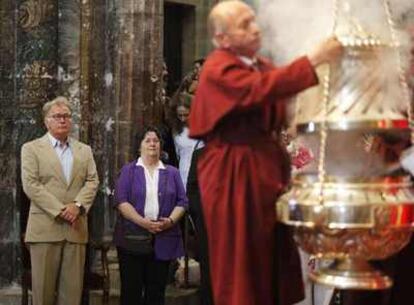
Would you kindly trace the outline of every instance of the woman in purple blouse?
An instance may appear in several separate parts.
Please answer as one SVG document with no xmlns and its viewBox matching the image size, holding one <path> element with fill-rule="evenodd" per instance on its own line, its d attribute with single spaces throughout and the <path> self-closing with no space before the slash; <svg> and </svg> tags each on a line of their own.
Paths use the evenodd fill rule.
<svg viewBox="0 0 414 305">
<path fill-rule="evenodd" d="M 176 168 L 164 164 L 160 161 L 161 143 L 161 137 L 159 131 L 153 127 L 147 127 L 138 138 L 140 158 L 123 166 L 116 184 L 115 195 L 115 207 L 120 211 L 114 234 L 114 242 L 117 247 L 121 279 L 121 305 L 163 305 L 170 261 L 184 255 L 181 231 L 178 222 L 185 212 L 188 202 L 179 172 Z M 134 227 L 154 234 L 154 251 L 150 254 L 138 254 L 127 250 L 125 235 L 126 227 Z"/>
</svg>

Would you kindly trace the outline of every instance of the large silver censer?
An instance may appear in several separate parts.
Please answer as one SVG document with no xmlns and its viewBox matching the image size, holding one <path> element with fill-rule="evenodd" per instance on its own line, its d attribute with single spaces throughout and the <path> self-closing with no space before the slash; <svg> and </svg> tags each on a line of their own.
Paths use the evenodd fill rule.
<svg viewBox="0 0 414 305">
<path fill-rule="evenodd" d="M 322 85 L 309 90 L 298 97 L 296 113 L 297 141 L 312 151 L 315 157 L 314 161 L 293 175 L 292 187 L 277 203 L 278 220 L 293 227 L 295 240 L 304 251 L 318 258 L 330 259 L 334 262 L 329 267 L 315 271 L 309 275 L 316 282 L 344 289 L 384 289 L 392 286 L 392 279 L 371 267 L 368 260 L 380 260 L 395 254 L 408 243 L 414 223 L 414 197 L 413 186 L 409 176 L 400 166 L 401 153 L 412 144 L 410 95 L 405 77 L 397 36 L 391 16 L 391 10 L 387 1 L 369 0 L 371 7 L 376 9 L 383 28 L 362 23 L 363 19 L 358 18 L 358 5 L 367 1 L 336 1 L 334 32 L 345 47 L 345 53 L 339 62 L 321 68 L 317 73 Z"/>
</svg>

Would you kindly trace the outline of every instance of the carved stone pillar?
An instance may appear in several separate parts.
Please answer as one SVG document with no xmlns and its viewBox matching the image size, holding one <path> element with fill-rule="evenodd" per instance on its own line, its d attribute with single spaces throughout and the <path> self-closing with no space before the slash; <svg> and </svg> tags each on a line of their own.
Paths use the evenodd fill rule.
<svg viewBox="0 0 414 305">
<path fill-rule="evenodd" d="M 14 30 L 15 20 L 14 12 L 15 8 L 15 4 L 10 1 L 0 2 L 0 34 L 2 38 L 0 41 L 0 173 L 1 177 L 0 182 L 0 212 L 2 216 L 0 219 L 0 267 L 2 271 L 0 274 L 0 287 L 4 286 L 9 284 L 18 273 L 14 266 L 18 265 L 16 258 L 18 249 L 17 244 L 18 237 L 14 228 L 18 226 L 19 220 L 16 214 L 17 210 L 15 197 L 14 199 L 16 174 L 15 169 L 16 160 L 15 155 L 15 141 L 11 141 L 13 134 L 15 112 L 14 93 L 15 56 L 15 47 L 16 47 Z"/>
<path fill-rule="evenodd" d="M 15 1 L 7 0 L 0 2 L 0 127 L 0 171 L 1 177 L 0 182 L 0 255 L 0 287 L 8 286 L 19 278 L 21 253 L 20 248 L 20 238 L 25 225 L 25 219 L 28 209 L 28 202 L 22 191 L 20 179 L 20 149 L 22 144 L 44 133 L 43 123 L 41 117 L 41 108 L 44 102 L 54 95 L 57 79 L 57 50 L 56 46 L 57 36 L 57 0 L 23 0 Z"/>
<path fill-rule="evenodd" d="M 114 160 L 115 149 L 118 144 L 115 140 L 115 124 L 117 109 L 117 104 L 115 95 L 114 60 L 116 52 L 115 44 L 118 26 L 117 9 L 113 0 L 92 0 L 89 9 L 89 35 L 92 39 L 87 53 L 88 57 L 83 59 L 86 65 L 87 59 L 89 69 L 86 83 L 89 87 L 88 98 L 89 102 L 88 107 L 88 142 L 93 150 L 100 178 L 101 184 L 91 214 L 90 238 L 95 240 L 99 240 L 106 235 L 111 235 L 114 217 L 114 211 L 111 207 L 112 191 L 117 171 Z M 82 72 L 82 80 L 86 81 L 86 74 Z"/>
<path fill-rule="evenodd" d="M 120 0 L 118 9 L 119 31 L 117 38 L 117 48 L 118 52 L 115 56 L 115 87 L 117 107 L 115 128 L 116 132 L 115 138 L 117 143 L 115 157 L 116 167 L 120 168 L 125 162 L 136 156 L 137 152 L 133 150 L 133 139 L 135 135 L 146 123 L 158 123 L 162 116 L 162 101 L 156 97 L 161 78 L 163 61 L 162 54 L 162 34 L 163 0 L 147 0 L 143 1 L 127 0 Z"/>
</svg>

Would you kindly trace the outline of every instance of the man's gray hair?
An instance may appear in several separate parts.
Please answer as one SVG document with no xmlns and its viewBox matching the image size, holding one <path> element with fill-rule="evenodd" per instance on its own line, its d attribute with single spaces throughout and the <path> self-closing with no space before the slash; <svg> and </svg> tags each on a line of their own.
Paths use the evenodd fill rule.
<svg viewBox="0 0 414 305">
<path fill-rule="evenodd" d="M 73 112 L 72 105 L 66 97 L 63 96 L 59 96 L 54 99 L 44 104 L 42 108 L 43 117 L 46 118 L 47 115 L 52 107 L 56 105 L 65 106 L 69 109 L 71 113 Z"/>
<path fill-rule="evenodd" d="M 219 46 L 215 38 L 215 35 L 219 34 L 226 33 L 228 27 L 226 15 L 225 17 L 223 14 L 210 14 L 208 17 L 208 32 L 212 40 L 212 42 L 215 47 L 219 47 Z"/>
</svg>

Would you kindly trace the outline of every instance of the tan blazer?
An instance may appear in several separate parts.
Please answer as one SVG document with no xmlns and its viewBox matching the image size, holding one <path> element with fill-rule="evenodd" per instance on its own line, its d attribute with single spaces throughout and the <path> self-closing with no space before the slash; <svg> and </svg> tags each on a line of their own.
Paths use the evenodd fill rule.
<svg viewBox="0 0 414 305">
<path fill-rule="evenodd" d="M 21 151 L 21 173 L 23 188 L 31 202 L 25 238 L 25 242 L 52 242 L 65 240 L 76 243 L 86 243 L 88 239 L 87 214 L 92 204 L 98 188 L 99 181 L 92 152 L 90 147 L 72 138 L 69 141 L 73 155 L 73 165 L 70 182 L 67 183 L 59 160 L 46 133 L 43 137 L 24 144 Z M 80 216 L 76 224 L 72 226 L 58 216 L 65 205 L 74 201 L 80 202 L 85 207 L 86 213 Z"/>
</svg>

